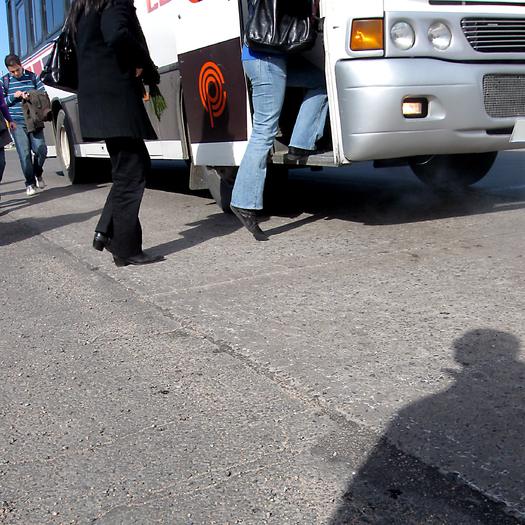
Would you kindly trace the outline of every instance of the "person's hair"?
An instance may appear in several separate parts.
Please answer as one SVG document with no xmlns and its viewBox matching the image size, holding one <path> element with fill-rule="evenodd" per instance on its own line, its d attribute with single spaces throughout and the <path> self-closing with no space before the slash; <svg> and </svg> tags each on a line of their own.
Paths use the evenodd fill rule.
<svg viewBox="0 0 525 525">
<path fill-rule="evenodd" d="M 10 54 L 5 57 L 5 63 L 6 67 L 14 66 L 17 65 L 21 66 L 21 62 L 19 57 L 14 54 Z"/>
<path fill-rule="evenodd" d="M 78 23 L 80 17 L 84 12 L 87 16 L 92 11 L 100 13 L 111 4 L 114 0 L 73 0 L 68 17 L 68 26 L 70 34 L 75 41 Z"/>
</svg>

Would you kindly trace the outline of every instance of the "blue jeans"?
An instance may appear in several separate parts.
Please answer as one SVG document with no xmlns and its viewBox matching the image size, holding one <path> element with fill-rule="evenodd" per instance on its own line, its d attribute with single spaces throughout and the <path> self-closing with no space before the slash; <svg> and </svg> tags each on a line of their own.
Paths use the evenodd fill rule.
<svg viewBox="0 0 525 525">
<path fill-rule="evenodd" d="M 244 70 L 252 85 L 253 121 L 253 130 L 245 153 L 238 171 L 232 195 L 231 204 L 239 208 L 258 210 L 263 208 L 263 195 L 266 172 L 267 155 L 274 142 L 278 129 L 278 124 L 285 94 L 286 86 L 308 88 L 297 118 L 289 145 L 308 150 L 313 150 L 317 141 L 322 137 L 328 108 L 324 73 L 307 61 L 294 59 L 288 62 L 283 57 L 270 56 L 263 59 L 247 60 L 243 61 Z"/>
<path fill-rule="evenodd" d="M 11 130 L 11 132 L 17 151 L 25 178 L 26 186 L 33 185 L 36 183 L 35 177 L 40 177 L 43 172 L 43 167 L 47 153 L 47 148 L 44 137 L 43 131 L 39 131 L 32 133 L 28 133 L 26 125 L 24 120 L 14 120 L 17 126 L 17 130 Z"/>
</svg>

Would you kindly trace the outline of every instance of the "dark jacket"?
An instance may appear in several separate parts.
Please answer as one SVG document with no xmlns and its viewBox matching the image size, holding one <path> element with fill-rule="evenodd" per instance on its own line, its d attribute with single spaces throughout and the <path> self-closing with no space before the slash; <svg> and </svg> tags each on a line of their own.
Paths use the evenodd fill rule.
<svg viewBox="0 0 525 525">
<path fill-rule="evenodd" d="M 118 137 L 153 139 L 157 138 L 146 112 L 142 98 L 142 80 L 135 77 L 135 68 L 145 68 L 142 77 L 147 84 L 158 83 L 158 73 L 150 58 L 142 32 L 131 0 L 116 0 L 100 14 L 92 11 L 87 15 L 81 14 L 77 27 L 76 47 L 78 62 L 78 104 L 81 130 L 84 140 L 95 140 Z"/>
<path fill-rule="evenodd" d="M 12 142 L 12 139 L 9 131 L 7 127 L 6 122 L 4 118 L 0 118 L 0 148 L 2 148 Z M 0 165 L 0 170 L 2 170 L 1 166 Z"/>
<path fill-rule="evenodd" d="M 0 148 L 2 148 L 8 144 L 12 141 L 9 130 L 7 128 L 6 121 L 11 122 L 13 121 L 7 108 L 2 90 L 0 88 L 0 107 L 2 115 L 0 118 Z"/>
<path fill-rule="evenodd" d="M 52 120 L 51 104 L 48 96 L 46 92 L 35 89 L 28 92 L 29 100 L 22 100 L 21 105 L 28 133 L 32 133 L 44 129 L 46 121 Z"/>
</svg>

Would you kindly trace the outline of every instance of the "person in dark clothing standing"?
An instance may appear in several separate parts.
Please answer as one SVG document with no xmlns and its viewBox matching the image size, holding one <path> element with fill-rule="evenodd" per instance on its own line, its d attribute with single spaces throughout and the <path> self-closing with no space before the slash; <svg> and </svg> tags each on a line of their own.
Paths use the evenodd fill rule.
<svg viewBox="0 0 525 525">
<path fill-rule="evenodd" d="M 143 139 L 152 140 L 157 138 L 146 112 L 142 99 L 144 84 L 151 86 L 159 83 L 160 76 L 150 57 L 132 0 L 73 0 L 69 16 L 69 28 L 75 41 L 78 63 L 78 105 L 81 131 L 84 140 L 105 140 L 112 164 L 112 186 L 95 232 L 93 247 L 101 251 L 105 248 L 113 254 L 114 261 L 117 266 L 148 264 L 163 260 L 163 256 L 148 254 L 142 250 L 142 231 L 139 219 L 139 210 L 145 187 L 145 179 L 152 163 Z"/>
</svg>

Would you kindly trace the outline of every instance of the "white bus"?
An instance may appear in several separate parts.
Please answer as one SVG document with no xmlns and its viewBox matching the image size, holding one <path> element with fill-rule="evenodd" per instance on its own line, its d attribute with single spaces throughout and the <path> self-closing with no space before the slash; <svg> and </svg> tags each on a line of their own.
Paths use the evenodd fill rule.
<svg viewBox="0 0 525 525">
<path fill-rule="evenodd" d="M 323 153 L 308 158 L 304 165 L 336 167 L 358 161 L 373 161 L 377 167 L 408 164 L 422 181 L 436 187 L 475 184 L 490 170 L 498 151 L 522 147 L 525 140 L 525 2 L 504 0 L 318 0 L 323 29 L 314 48 L 306 57 L 326 71 L 330 110 Z M 227 211 L 233 181 L 251 133 L 250 98 L 240 59 L 242 27 L 246 16 L 246 0 L 134 0 L 152 56 L 161 73 L 160 88 L 169 105 L 160 122 L 149 112 L 160 140 L 146 143 L 153 159 L 185 159 L 190 166 L 190 189 L 209 188 L 221 208 Z M 6 0 L 12 50 L 23 57 L 25 66 L 39 73 L 50 46 L 49 41 L 62 23 L 68 0 Z M 74 184 L 87 179 L 86 164 L 89 159 L 108 156 L 103 143 L 82 143 L 75 96 L 50 90 L 54 112 L 53 134 L 64 171 Z M 287 169 L 299 165 L 288 162 L 285 153 L 299 98 L 292 91 L 284 104 L 280 133 L 269 156 L 269 166 Z"/>
</svg>

